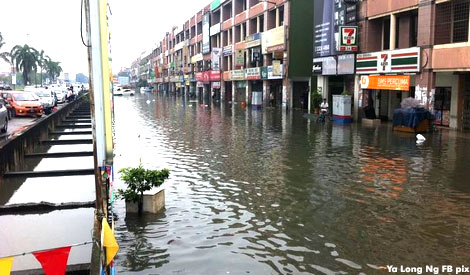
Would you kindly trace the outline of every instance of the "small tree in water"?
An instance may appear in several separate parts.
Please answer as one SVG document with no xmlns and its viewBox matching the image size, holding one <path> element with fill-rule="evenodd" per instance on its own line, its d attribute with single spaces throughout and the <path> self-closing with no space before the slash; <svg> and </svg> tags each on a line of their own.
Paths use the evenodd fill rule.
<svg viewBox="0 0 470 275">
<path fill-rule="evenodd" d="M 133 202 L 138 204 L 138 213 L 140 217 L 142 215 L 143 201 L 143 192 L 153 189 L 152 188 L 161 186 L 164 182 L 169 176 L 169 169 L 156 170 L 152 170 L 144 169 L 141 164 L 136 168 L 124 168 L 119 171 L 121 175 L 121 179 L 127 184 L 127 189 L 123 190 L 118 188 L 117 194 L 119 198 L 123 198 L 127 202 Z"/>
</svg>

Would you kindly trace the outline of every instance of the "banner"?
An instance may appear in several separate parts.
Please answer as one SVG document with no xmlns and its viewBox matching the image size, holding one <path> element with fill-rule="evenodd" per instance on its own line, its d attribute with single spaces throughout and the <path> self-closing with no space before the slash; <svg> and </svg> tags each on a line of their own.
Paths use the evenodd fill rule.
<svg viewBox="0 0 470 275">
<path fill-rule="evenodd" d="M 106 252 L 106 265 L 110 265 L 109 264 L 113 259 L 117 253 L 119 249 L 119 245 L 118 245 L 113 232 L 112 232 L 110 227 L 106 220 L 107 219 L 102 219 L 103 242 L 103 244 L 104 248 L 105 246 Z"/>
<path fill-rule="evenodd" d="M 408 91 L 409 91 L 410 87 L 410 76 L 398 75 L 382 75 L 366 76 L 362 75 L 361 78 L 361 89 L 384 90 Z"/>
<path fill-rule="evenodd" d="M 209 13 L 205 13 L 203 16 L 202 29 L 202 53 L 205 54 L 210 53 L 210 15 Z"/>
<path fill-rule="evenodd" d="M 34 252 L 33 254 L 41 265 L 46 275 L 54 275 L 65 274 L 69 254 L 71 247 L 65 247 L 57 249 L 39 252 Z"/>
<path fill-rule="evenodd" d="M 334 30 L 334 1 L 330 0 L 316 0 L 314 3 L 314 57 L 325 56 L 333 55 L 335 47 Z"/>
<path fill-rule="evenodd" d="M 245 51 L 243 50 L 237 50 L 235 53 L 235 67 L 240 67 L 244 66 L 244 62 L 245 60 L 244 55 Z"/>
<path fill-rule="evenodd" d="M 222 49 L 220 48 L 213 48 L 212 51 L 212 70 L 220 70 L 220 57 Z"/>
<path fill-rule="evenodd" d="M 9 257 L 11 258 L 4 258 L 0 259 L 0 275 L 8 275 L 10 274 L 13 262 L 13 257 Z"/>
</svg>

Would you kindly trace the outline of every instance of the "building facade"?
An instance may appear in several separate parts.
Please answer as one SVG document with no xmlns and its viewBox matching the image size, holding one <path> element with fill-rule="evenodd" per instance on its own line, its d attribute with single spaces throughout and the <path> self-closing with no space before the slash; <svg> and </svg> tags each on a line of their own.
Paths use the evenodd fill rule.
<svg viewBox="0 0 470 275">
<path fill-rule="evenodd" d="M 371 107 L 379 118 L 386 120 L 392 119 L 394 109 L 400 106 L 403 99 L 412 97 L 416 99 L 436 116 L 435 124 L 456 129 L 470 129 L 470 93 L 469 80 L 470 75 L 469 6 L 469 0 L 369 0 L 360 2 L 343 0 L 334 2 L 342 2 L 346 9 L 344 26 L 357 26 L 358 49 L 355 53 L 355 73 L 350 74 L 350 63 L 344 65 L 344 57 L 338 51 L 327 57 L 321 56 L 314 50 L 314 73 L 318 74 L 317 88 L 327 97 L 346 91 L 354 91 L 354 116 L 357 120 L 364 116 L 364 108 Z M 346 22 L 352 19 L 349 12 L 355 11 L 356 21 Z M 346 67 L 348 75 L 339 72 Z M 331 9 L 337 9 L 333 3 Z M 336 41 L 336 50 L 340 42 Z M 345 35 L 339 34 L 340 39 Z"/>
</svg>

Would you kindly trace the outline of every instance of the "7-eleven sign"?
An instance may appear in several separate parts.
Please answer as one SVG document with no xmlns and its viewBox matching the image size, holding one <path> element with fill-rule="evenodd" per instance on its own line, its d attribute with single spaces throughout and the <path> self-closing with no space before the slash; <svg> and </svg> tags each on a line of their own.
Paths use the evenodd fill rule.
<svg viewBox="0 0 470 275">
<path fill-rule="evenodd" d="M 347 51 L 352 52 L 358 51 L 358 27 L 356 26 L 340 26 L 339 30 L 340 38 L 338 50 L 343 52 Z"/>
</svg>

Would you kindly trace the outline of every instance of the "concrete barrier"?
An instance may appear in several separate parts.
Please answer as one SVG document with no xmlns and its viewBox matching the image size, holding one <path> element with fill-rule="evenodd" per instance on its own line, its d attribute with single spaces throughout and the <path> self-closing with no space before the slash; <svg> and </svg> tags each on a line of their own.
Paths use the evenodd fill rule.
<svg viewBox="0 0 470 275">
<path fill-rule="evenodd" d="M 48 135 L 49 131 L 54 131 L 57 125 L 58 125 L 71 113 L 88 99 L 88 94 L 84 94 L 72 102 L 67 104 L 56 112 L 52 114 L 39 119 L 36 123 L 17 136 L 11 137 L 5 144 L 0 147 L 0 179 L 5 172 L 11 171 L 15 171 L 23 166 L 25 157 L 24 156 L 35 152 L 35 149 L 41 145 L 40 141 L 48 139 Z"/>
</svg>

